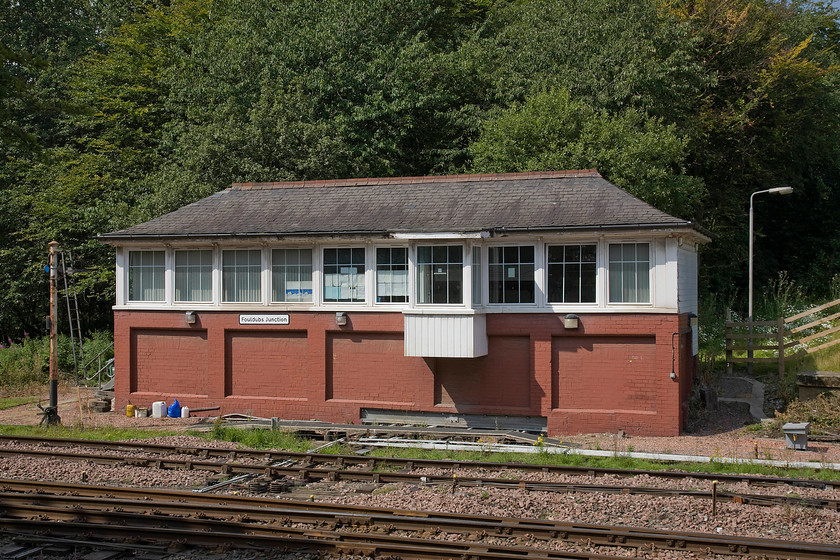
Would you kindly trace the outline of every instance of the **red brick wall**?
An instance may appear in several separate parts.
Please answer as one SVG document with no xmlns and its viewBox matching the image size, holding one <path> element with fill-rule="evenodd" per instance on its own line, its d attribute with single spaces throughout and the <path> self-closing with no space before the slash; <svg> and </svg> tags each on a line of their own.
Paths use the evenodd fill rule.
<svg viewBox="0 0 840 560">
<path fill-rule="evenodd" d="M 226 337 L 225 396 L 240 396 L 294 398 L 305 398 L 308 368 L 307 336 L 305 331 L 244 331 L 228 330 Z"/>
<path fill-rule="evenodd" d="M 473 359 L 451 358 L 436 358 L 435 363 L 435 403 L 450 406 L 461 412 L 469 413 L 477 409 L 491 407 L 499 414 L 521 414 L 532 415 L 531 405 L 530 342 L 529 337 L 517 336 L 510 337 L 494 336 L 488 339 L 488 356 Z"/>
<path fill-rule="evenodd" d="M 198 312 L 196 324 L 187 325 L 182 311 L 115 311 L 116 395 L 118 408 L 130 401 L 145 406 L 156 400 L 172 401 L 174 397 L 189 407 L 220 406 L 222 415 L 236 412 L 268 417 L 359 423 L 361 408 L 545 417 L 551 435 L 624 430 L 630 434 L 665 435 L 678 433 L 686 414 L 679 401 L 690 389 L 694 361 L 690 356 L 690 336 L 674 336 L 677 380 L 671 380 L 672 333 L 687 329 L 687 317 L 674 314 L 581 314 L 580 329 L 566 331 L 560 316 L 548 314 L 488 314 L 489 355 L 482 358 L 411 358 L 403 355 L 403 317 L 401 313 L 350 312 L 347 326 L 336 327 L 334 313 L 290 312 L 290 325 L 238 325 L 238 312 Z"/>
<path fill-rule="evenodd" d="M 401 333 L 329 333 L 327 339 L 326 400 L 346 400 L 367 403 L 377 407 L 388 406 L 414 407 L 418 389 L 418 378 L 427 367 L 422 359 L 405 357 L 403 353 L 404 343 Z"/>
<path fill-rule="evenodd" d="M 130 369 L 132 392 L 166 392 L 195 395 L 206 395 L 204 373 L 207 360 L 207 332 L 203 331 L 137 329 L 132 332 L 131 342 L 133 363 Z"/>
</svg>

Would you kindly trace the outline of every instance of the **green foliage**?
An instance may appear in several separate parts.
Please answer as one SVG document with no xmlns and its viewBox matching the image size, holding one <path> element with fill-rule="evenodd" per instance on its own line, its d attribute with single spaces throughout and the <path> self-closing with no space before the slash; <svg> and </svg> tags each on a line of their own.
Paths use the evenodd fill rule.
<svg viewBox="0 0 840 560">
<path fill-rule="evenodd" d="M 516 103 L 484 121 L 480 136 L 470 147 L 476 172 L 509 172 L 596 168 L 610 181 L 661 209 L 676 214 L 688 215 L 703 198 L 702 182 L 681 172 L 686 155 L 684 141 L 677 135 L 675 126 L 665 126 L 660 119 L 646 118 L 637 110 L 626 110 L 617 115 L 609 115 L 605 110 L 597 111 L 581 102 L 572 100 L 569 92 L 563 89 L 540 90 L 527 97 L 523 104 Z"/>
<path fill-rule="evenodd" d="M 210 439 L 239 443 L 251 448 L 262 449 L 283 449 L 291 451 L 304 452 L 310 450 L 310 441 L 295 436 L 293 433 L 279 430 L 255 429 L 245 429 L 222 426 L 218 421 L 210 433 L 197 433 L 196 435 Z"/>
<path fill-rule="evenodd" d="M 112 441 L 139 440 L 177 435 L 181 432 L 172 431 L 123 428 L 93 428 L 87 429 L 60 425 L 48 427 L 36 425 L 0 425 L 0 434 L 5 435 L 76 439 L 84 439 L 98 441 Z"/>
<path fill-rule="evenodd" d="M 26 338 L 18 343 L 12 343 L 6 342 L 0 350 L 0 386 L 9 389 L 19 388 L 35 383 L 43 383 L 47 381 L 49 372 L 49 338 L 36 339 L 32 338 Z"/>
<path fill-rule="evenodd" d="M 35 403 L 38 401 L 38 397 L 2 397 L 0 400 L 0 410 L 4 410 L 28 404 Z"/>
<path fill-rule="evenodd" d="M 565 465 L 579 467 L 655 470 L 670 470 L 707 473 L 746 474 L 827 480 L 837 480 L 840 473 L 829 470 L 821 470 L 817 463 L 813 469 L 786 469 L 755 464 L 739 463 L 731 463 L 716 461 L 705 463 L 668 462 L 636 459 L 621 456 L 611 457 L 589 457 L 581 455 L 554 453 L 521 454 L 513 453 L 486 453 L 415 449 L 409 448 L 379 448 L 371 454 L 380 457 L 398 457 L 412 459 L 450 460 L 457 461 L 512 462 L 542 465 Z"/>
<path fill-rule="evenodd" d="M 746 308 L 746 212 L 751 191 L 791 184 L 797 192 L 783 199 L 756 198 L 756 293 L 785 269 L 807 297 L 827 297 L 840 267 L 840 236 L 832 218 L 840 211 L 840 34 L 837 12 L 826 4 L 764 0 L 533 0 L 408 0 L 397 9 L 387 0 L 342 1 L 124 0 L 45 2 L 27 0 L 0 5 L 0 286 L 0 337 L 43 333 L 47 309 L 46 244 L 54 238 L 74 253 L 77 267 L 89 270 L 77 276 L 85 332 L 109 327 L 114 290 L 113 251 L 93 240 L 96 234 L 136 224 L 227 187 L 231 182 L 449 173 L 462 171 L 597 168 L 609 180 L 667 211 L 702 224 L 717 236 L 701 256 L 701 289 L 739 308 Z"/>
</svg>

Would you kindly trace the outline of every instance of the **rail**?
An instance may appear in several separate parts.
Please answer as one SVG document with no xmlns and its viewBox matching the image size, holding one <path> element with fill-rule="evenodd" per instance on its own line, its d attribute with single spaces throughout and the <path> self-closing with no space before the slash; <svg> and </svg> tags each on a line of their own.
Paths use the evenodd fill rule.
<svg viewBox="0 0 840 560">
<path fill-rule="evenodd" d="M 223 536 L 229 543 L 267 539 L 266 544 L 291 546 L 291 540 L 301 538 L 300 545 L 324 544 L 332 546 L 341 543 L 344 549 L 362 547 L 366 554 L 379 555 L 395 554 L 401 557 L 528 558 L 596 558 L 586 552 L 551 550 L 555 544 L 597 546 L 719 554 L 813 560 L 840 559 L 840 545 L 715 534 L 575 523 L 543 519 L 508 518 L 484 515 L 391 509 L 312 502 L 281 501 L 235 496 L 211 496 L 171 490 L 122 488 L 0 479 L 0 527 L 31 532 L 51 531 L 68 534 L 92 533 L 164 540 L 169 539 L 195 544 L 208 536 Z M 423 549 L 427 552 L 423 556 L 410 553 Z"/>
<path fill-rule="evenodd" d="M 727 309 L 725 332 L 727 374 L 732 375 L 734 363 L 747 363 L 750 370 L 755 363 L 777 363 L 780 378 L 785 374 L 785 360 L 790 357 L 810 354 L 840 344 L 840 337 L 834 337 L 812 347 L 812 343 L 839 333 L 840 327 L 835 325 L 836 320 L 840 318 L 840 312 L 824 313 L 840 305 L 840 298 L 787 317 L 782 317 L 769 321 L 732 321 L 732 310 Z M 787 350 L 799 346 L 803 347 L 788 357 Z M 772 356 L 756 356 L 755 351 L 771 352 Z"/>
</svg>

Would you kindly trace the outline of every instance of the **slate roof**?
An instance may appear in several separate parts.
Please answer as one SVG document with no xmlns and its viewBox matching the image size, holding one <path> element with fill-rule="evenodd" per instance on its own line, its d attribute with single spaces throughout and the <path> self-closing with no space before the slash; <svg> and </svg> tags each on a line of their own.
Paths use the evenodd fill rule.
<svg viewBox="0 0 840 560">
<path fill-rule="evenodd" d="M 534 230 L 596 230 L 614 228 L 654 228 L 669 227 L 700 231 L 693 223 L 669 215 L 636 198 L 605 180 L 595 170 L 479 175 L 466 175 L 239 184 L 170 213 L 132 227 L 98 236 L 101 241 L 118 244 L 121 240 L 311 235 L 416 233 L 489 231 L 493 233 Z"/>
</svg>

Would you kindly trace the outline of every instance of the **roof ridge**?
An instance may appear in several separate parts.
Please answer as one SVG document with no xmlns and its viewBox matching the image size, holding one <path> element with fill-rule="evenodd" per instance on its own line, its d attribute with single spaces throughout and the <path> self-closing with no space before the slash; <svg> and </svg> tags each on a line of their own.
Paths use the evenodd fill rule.
<svg viewBox="0 0 840 560">
<path fill-rule="evenodd" d="M 401 177 L 364 178 L 273 182 L 233 183 L 229 190 L 255 190 L 293 188 L 339 187 L 415 184 L 499 181 L 518 179 L 545 179 L 568 178 L 602 178 L 596 169 L 586 169 L 584 170 L 545 171 L 535 172 L 472 174 Z"/>
</svg>

